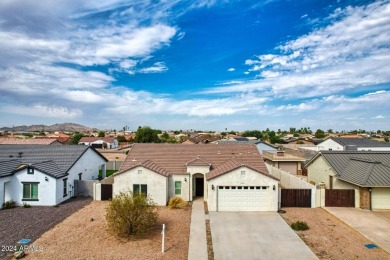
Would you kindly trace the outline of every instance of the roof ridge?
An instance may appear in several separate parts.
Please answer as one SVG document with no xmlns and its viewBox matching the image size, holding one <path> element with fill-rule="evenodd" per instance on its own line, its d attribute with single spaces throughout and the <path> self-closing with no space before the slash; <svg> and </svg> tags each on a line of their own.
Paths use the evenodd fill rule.
<svg viewBox="0 0 390 260">
<path fill-rule="evenodd" d="M 366 184 L 368 180 L 375 165 L 373 162 L 369 167 L 364 178 L 365 179 L 363 179 L 361 184 L 364 185 Z"/>
</svg>

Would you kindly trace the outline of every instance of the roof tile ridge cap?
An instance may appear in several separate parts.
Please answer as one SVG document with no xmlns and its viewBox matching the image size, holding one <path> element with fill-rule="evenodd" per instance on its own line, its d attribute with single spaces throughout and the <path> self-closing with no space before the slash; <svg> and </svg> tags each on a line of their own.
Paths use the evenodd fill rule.
<svg viewBox="0 0 390 260">
<path fill-rule="evenodd" d="M 370 165 L 363 180 L 361 184 L 364 185 L 368 182 L 366 181 L 368 180 L 375 165 L 375 163 L 374 163 L 370 164 Z"/>
</svg>

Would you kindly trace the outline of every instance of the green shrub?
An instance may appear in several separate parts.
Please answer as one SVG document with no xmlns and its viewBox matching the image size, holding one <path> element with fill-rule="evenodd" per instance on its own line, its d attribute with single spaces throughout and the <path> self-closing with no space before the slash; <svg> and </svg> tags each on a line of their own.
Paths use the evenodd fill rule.
<svg viewBox="0 0 390 260">
<path fill-rule="evenodd" d="M 134 194 L 130 191 L 122 192 L 117 195 L 110 201 L 106 211 L 106 218 L 109 229 L 110 232 L 120 237 L 141 237 L 149 233 L 153 227 L 155 227 L 157 223 L 157 216 L 158 216 L 155 204 L 150 197 L 143 194 Z"/>
<path fill-rule="evenodd" d="M 168 203 L 168 207 L 172 209 L 182 209 L 187 208 L 188 204 L 187 202 L 182 199 L 182 198 L 178 196 L 175 196 L 171 198 Z"/>
<path fill-rule="evenodd" d="M 8 201 L 7 201 L 2 204 L 2 209 L 8 209 L 15 208 L 17 206 L 17 202 L 12 200 Z"/>
<path fill-rule="evenodd" d="M 297 231 L 304 231 L 309 229 L 309 228 L 308 224 L 304 221 L 297 221 L 291 224 L 291 228 Z"/>
<path fill-rule="evenodd" d="M 26 208 L 30 208 L 31 206 L 31 205 L 27 203 L 23 203 L 23 207 Z"/>
</svg>

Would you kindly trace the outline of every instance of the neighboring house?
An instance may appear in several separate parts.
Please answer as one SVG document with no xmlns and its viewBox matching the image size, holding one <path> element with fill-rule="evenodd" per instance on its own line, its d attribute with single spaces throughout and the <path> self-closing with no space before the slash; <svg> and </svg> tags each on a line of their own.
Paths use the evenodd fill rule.
<svg viewBox="0 0 390 260">
<path fill-rule="evenodd" d="M 79 142 L 78 144 L 83 145 L 87 145 L 91 146 L 95 148 L 105 148 L 109 149 L 118 148 L 119 146 L 118 140 L 116 138 L 112 137 L 82 137 Z"/>
<path fill-rule="evenodd" d="M 261 155 L 265 151 L 271 153 L 275 153 L 277 152 L 277 148 L 274 145 L 261 141 L 257 143 L 256 144 L 256 145 Z"/>
<path fill-rule="evenodd" d="M 293 155 L 281 150 L 277 150 L 277 153 L 273 152 L 263 151 L 263 157 L 265 162 L 277 168 L 295 175 L 301 175 L 302 173 L 302 165 L 306 160 L 305 158 Z"/>
<path fill-rule="evenodd" d="M 146 193 L 159 205 L 166 205 L 169 199 L 174 196 L 179 196 L 187 201 L 193 201 L 194 197 L 203 197 L 208 203 L 209 211 L 278 211 L 278 179 L 270 175 L 255 145 L 240 144 L 236 145 L 193 145 L 171 144 L 134 144 L 119 172 L 113 175 L 114 180 L 113 189 L 114 195 L 127 190 Z"/>
<path fill-rule="evenodd" d="M 355 151 L 390 151 L 390 144 L 385 142 L 380 142 L 366 138 L 333 138 L 333 137 L 324 141 L 317 145 L 317 150 L 320 151 L 326 150 L 339 151 L 344 151 L 348 150 Z"/>
<path fill-rule="evenodd" d="M 261 141 L 261 139 L 255 140 L 248 139 L 246 140 L 236 140 L 239 138 L 230 138 L 232 139 L 228 139 L 218 140 L 212 143 L 219 144 L 254 144 L 257 146 L 258 150 L 262 155 L 263 151 L 267 151 L 273 153 L 277 151 L 276 147 L 271 144 Z"/>
<path fill-rule="evenodd" d="M 324 184 L 326 189 L 355 189 L 355 207 L 360 207 L 366 209 L 390 209 L 390 152 L 346 151 L 323 151 L 319 153 L 310 161 L 306 165 L 308 172 L 308 181 L 315 184 Z"/>
<path fill-rule="evenodd" d="M 62 143 L 55 139 L 47 138 L 43 139 L 45 138 L 29 138 L 25 139 L 15 138 L 0 138 L 0 144 L 2 144 L 7 145 L 5 144 L 12 145 L 24 145 L 22 144 L 29 145 L 62 145 Z"/>
<path fill-rule="evenodd" d="M 97 179 L 100 167 L 103 171 L 103 175 L 105 175 L 105 165 L 107 161 L 101 154 L 94 149 L 88 146 L 66 145 L 51 146 L 37 145 L 0 145 L 0 204 L 6 201 L 13 200 L 20 204 L 25 203 L 44 206 L 56 205 L 70 198 L 74 195 L 74 180 L 88 180 Z"/>
</svg>

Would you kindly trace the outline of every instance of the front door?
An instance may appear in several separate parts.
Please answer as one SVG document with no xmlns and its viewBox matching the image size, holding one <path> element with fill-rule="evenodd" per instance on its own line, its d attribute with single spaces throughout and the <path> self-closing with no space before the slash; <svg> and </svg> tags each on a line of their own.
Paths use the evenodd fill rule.
<svg viewBox="0 0 390 260">
<path fill-rule="evenodd" d="M 196 183 L 196 191 L 195 196 L 198 196 L 203 197 L 204 195 L 204 178 L 196 178 L 195 181 L 196 179 L 195 185 Z"/>
</svg>

